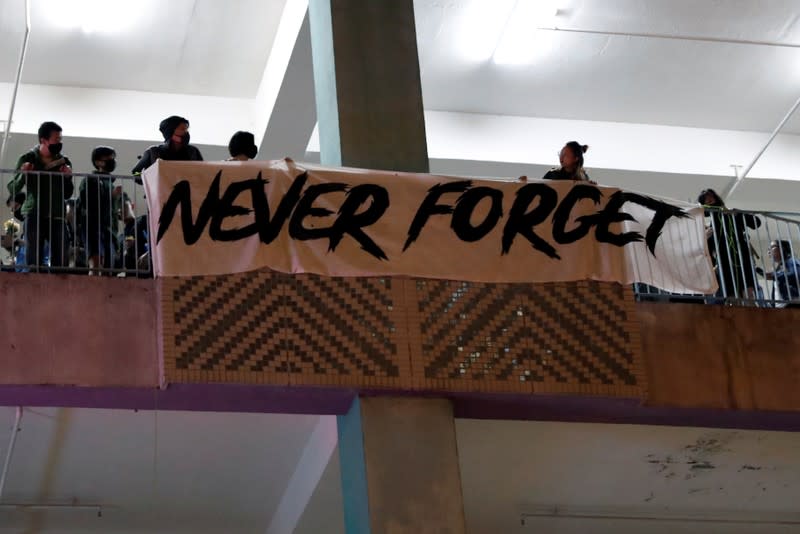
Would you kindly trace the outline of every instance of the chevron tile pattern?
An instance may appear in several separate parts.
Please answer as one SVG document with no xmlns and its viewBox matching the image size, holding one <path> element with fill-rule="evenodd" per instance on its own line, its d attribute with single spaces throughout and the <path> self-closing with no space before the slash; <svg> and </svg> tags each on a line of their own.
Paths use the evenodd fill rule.
<svg viewBox="0 0 800 534">
<path fill-rule="evenodd" d="M 331 278 L 318 276 L 257 272 L 221 276 L 163 280 L 162 307 L 166 379 L 175 382 L 223 382 L 292 385 L 320 385 L 411 390 L 594 394 L 642 397 L 645 391 L 637 324 L 633 320 L 633 298 L 630 289 L 614 284 L 594 282 L 539 284 L 498 284 L 398 278 Z"/>
</svg>

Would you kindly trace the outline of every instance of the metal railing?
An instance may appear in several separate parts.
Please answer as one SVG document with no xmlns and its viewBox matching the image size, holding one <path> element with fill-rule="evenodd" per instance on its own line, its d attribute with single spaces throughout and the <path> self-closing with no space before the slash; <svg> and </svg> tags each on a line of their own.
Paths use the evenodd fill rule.
<svg viewBox="0 0 800 534">
<path fill-rule="evenodd" d="M 56 272 L 119 276 L 151 277 L 147 212 L 143 187 L 133 176 L 27 171 L 0 170 L 0 186 L 8 201 L 0 207 L 3 225 L 0 243 L 0 270 L 20 272 Z M 707 208 L 705 214 L 707 244 L 719 287 L 715 294 L 676 294 L 654 286 L 635 284 L 634 289 L 639 300 L 684 302 L 772 307 L 800 306 L 800 264 L 794 252 L 800 249 L 800 215 Z"/>
<path fill-rule="evenodd" d="M 685 302 L 766 307 L 800 307 L 800 266 L 795 251 L 800 249 L 800 216 L 792 214 L 782 214 L 713 208 L 706 208 L 705 213 L 707 245 L 719 287 L 715 295 L 677 295 L 652 286 L 637 283 L 634 287 L 638 300 Z"/>
<path fill-rule="evenodd" d="M 0 239 L 0 267 L 3 271 L 90 274 L 94 275 L 152 277 L 149 251 L 147 213 L 143 187 L 131 176 L 105 175 L 78 173 L 65 174 L 58 172 L 0 170 L 0 190 L 7 201 L 0 206 L 0 219 L 3 223 Z"/>
</svg>

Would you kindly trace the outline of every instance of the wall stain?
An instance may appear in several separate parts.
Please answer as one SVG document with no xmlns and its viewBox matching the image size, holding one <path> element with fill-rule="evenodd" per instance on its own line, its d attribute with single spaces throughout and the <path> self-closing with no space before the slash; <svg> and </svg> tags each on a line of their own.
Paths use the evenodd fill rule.
<svg viewBox="0 0 800 534">
<path fill-rule="evenodd" d="M 741 472 L 745 470 L 750 470 L 757 471 L 762 469 L 762 466 L 755 466 L 746 464 L 741 466 L 737 472 Z"/>
</svg>

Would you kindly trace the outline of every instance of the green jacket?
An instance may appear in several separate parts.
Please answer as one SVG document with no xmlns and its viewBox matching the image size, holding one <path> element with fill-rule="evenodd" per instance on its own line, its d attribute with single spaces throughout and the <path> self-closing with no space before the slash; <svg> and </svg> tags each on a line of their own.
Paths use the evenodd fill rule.
<svg viewBox="0 0 800 534">
<path fill-rule="evenodd" d="M 8 185 L 8 190 L 12 198 L 24 188 L 28 191 L 21 212 L 24 217 L 36 209 L 38 204 L 42 206 L 41 216 L 59 218 L 64 217 L 65 207 L 65 199 L 70 198 L 74 191 L 72 176 L 63 174 L 49 174 L 21 173 L 15 175 Z M 71 167 L 71 161 L 60 153 L 49 166 L 42 160 L 38 146 L 21 155 L 16 164 L 17 171 L 26 163 L 33 163 L 33 170 L 45 171 L 49 169 L 57 170 L 65 164 Z"/>
</svg>

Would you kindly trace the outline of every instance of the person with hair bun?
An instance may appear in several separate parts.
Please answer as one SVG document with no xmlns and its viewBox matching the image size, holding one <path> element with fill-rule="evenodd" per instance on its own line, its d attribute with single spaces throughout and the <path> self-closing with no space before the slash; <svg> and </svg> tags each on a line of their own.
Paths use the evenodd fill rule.
<svg viewBox="0 0 800 534">
<path fill-rule="evenodd" d="M 245 131 L 237 131 L 231 138 L 228 146 L 230 157 L 227 161 L 247 161 L 255 158 L 258 151 L 258 147 L 256 147 L 253 134 Z"/>
<path fill-rule="evenodd" d="M 557 169 L 553 169 L 546 173 L 543 179 L 552 180 L 560 180 L 583 181 L 592 183 L 584 169 L 584 153 L 588 151 L 589 145 L 582 145 L 576 141 L 569 141 L 561 150 L 559 154 L 559 159 L 561 167 Z"/>
</svg>

